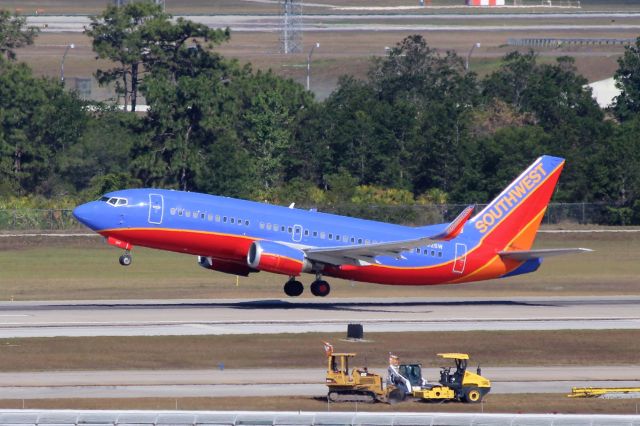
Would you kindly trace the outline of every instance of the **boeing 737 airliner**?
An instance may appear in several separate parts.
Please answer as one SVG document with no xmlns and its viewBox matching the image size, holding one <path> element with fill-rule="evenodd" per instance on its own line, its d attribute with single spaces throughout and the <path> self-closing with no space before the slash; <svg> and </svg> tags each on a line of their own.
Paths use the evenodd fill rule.
<svg viewBox="0 0 640 426">
<path fill-rule="evenodd" d="M 589 250 L 580 248 L 531 250 L 534 239 L 564 164 L 563 158 L 544 156 L 539 158 L 483 209 L 472 217 L 475 206 L 468 206 L 452 223 L 413 227 L 391 224 L 217 196 L 169 190 L 151 189 L 129 189 L 108 193 L 98 200 L 78 206 L 73 213 L 79 221 L 106 238 L 109 243 L 125 250 L 119 262 L 126 266 L 132 262 L 130 251 L 135 245 L 196 255 L 201 266 L 221 272 L 245 276 L 253 272 L 266 271 L 289 276 L 283 290 L 289 296 L 299 296 L 305 287 L 296 278 L 304 272 L 316 274 L 310 289 L 314 296 L 327 296 L 331 287 L 321 277 L 328 276 L 360 281 L 394 285 L 424 285 L 469 282 L 528 273 L 538 269 L 543 257 Z"/>
</svg>

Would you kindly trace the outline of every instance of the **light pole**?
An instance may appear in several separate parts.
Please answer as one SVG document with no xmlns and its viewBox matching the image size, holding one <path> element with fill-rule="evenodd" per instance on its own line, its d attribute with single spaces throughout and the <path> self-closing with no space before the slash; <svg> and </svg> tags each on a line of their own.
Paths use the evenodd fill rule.
<svg viewBox="0 0 640 426">
<path fill-rule="evenodd" d="M 311 58 L 315 47 L 319 48 L 321 43 L 317 42 L 311 49 L 309 52 L 307 59 L 307 73 L 306 88 L 308 92 L 310 89 L 310 78 Z"/>
<path fill-rule="evenodd" d="M 64 62 L 66 57 L 69 50 L 70 49 L 74 49 L 75 45 L 72 43 L 67 45 L 62 58 L 60 72 L 60 76 L 61 82 L 64 86 Z"/>
<path fill-rule="evenodd" d="M 465 65 L 465 70 L 468 71 L 469 69 L 469 64 L 470 58 L 475 48 L 479 48 L 481 47 L 481 43 L 477 42 L 478 43 L 473 44 L 467 55 Z"/>
</svg>

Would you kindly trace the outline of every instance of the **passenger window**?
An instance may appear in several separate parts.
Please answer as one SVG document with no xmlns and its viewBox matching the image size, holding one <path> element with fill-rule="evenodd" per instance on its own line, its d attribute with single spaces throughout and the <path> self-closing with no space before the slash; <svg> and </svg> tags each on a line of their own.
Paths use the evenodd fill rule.
<svg viewBox="0 0 640 426">
<path fill-rule="evenodd" d="M 170 210 L 170 214 L 173 215 L 175 215 L 176 211 L 176 208 L 171 208 Z"/>
<path fill-rule="evenodd" d="M 191 217 L 191 212 L 189 210 L 185 210 L 185 216 L 187 217 Z"/>
<path fill-rule="evenodd" d="M 251 225 L 250 224 L 249 220 L 245 220 L 245 225 L 247 226 Z"/>
<path fill-rule="evenodd" d="M 179 209 L 178 211 L 178 215 L 181 216 L 183 216 L 183 209 Z"/>
<path fill-rule="evenodd" d="M 320 237 L 321 239 L 325 239 L 325 232 L 320 232 Z"/>
<path fill-rule="evenodd" d="M 201 213 L 200 217 L 201 217 L 202 220 L 204 220 L 206 215 L 205 213 Z"/>
<path fill-rule="evenodd" d="M 208 221 L 213 221 L 213 216 L 212 214 L 208 214 Z"/>
<path fill-rule="evenodd" d="M 328 239 L 332 240 L 333 238 L 333 234 L 331 233 L 328 234 Z"/>
<path fill-rule="evenodd" d="M 434 257 L 435 257 L 435 251 L 433 250 L 431 250 L 431 256 Z"/>
<path fill-rule="evenodd" d="M 216 215 L 215 218 L 216 222 L 220 222 L 221 218 L 220 215 Z"/>
<path fill-rule="evenodd" d="M 234 224 L 235 222 L 235 218 L 232 217 L 229 219 L 231 224 Z"/>
<path fill-rule="evenodd" d="M 271 223 L 267 223 L 266 228 L 267 230 L 271 230 L 272 229 L 272 225 Z"/>
<path fill-rule="evenodd" d="M 276 224 L 274 224 L 273 227 L 273 231 L 276 231 L 277 232 L 279 228 L 280 227 Z"/>
<path fill-rule="evenodd" d="M 304 235 L 307 236 L 309 236 L 309 230 L 305 229 L 304 231 Z"/>
<path fill-rule="evenodd" d="M 336 234 L 335 236 L 335 240 L 338 241 L 340 240 L 340 236 Z"/>
<path fill-rule="evenodd" d="M 344 235 L 342 239 L 343 242 L 346 243 L 348 242 L 348 236 Z"/>
<path fill-rule="evenodd" d="M 288 233 L 291 234 L 293 233 L 293 231 L 292 227 L 288 227 Z"/>
<path fill-rule="evenodd" d="M 369 245 L 371 243 L 370 240 L 367 239 L 365 242 L 366 245 Z"/>
<path fill-rule="evenodd" d="M 318 231 L 313 231 L 313 237 L 316 237 L 317 239 L 318 235 Z"/>
<path fill-rule="evenodd" d="M 416 253 L 419 254 L 421 253 L 421 249 L 420 248 L 416 248 Z"/>
<path fill-rule="evenodd" d="M 355 243 L 356 239 L 355 241 L 355 237 L 351 237 L 351 241 L 350 239 L 351 243 Z"/>
<path fill-rule="evenodd" d="M 358 244 L 362 244 L 363 242 L 363 241 L 360 237 L 358 240 Z"/>
<path fill-rule="evenodd" d="M 284 232 L 286 231 L 286 227 L 285 226 L 281 226 L 281 231 Z"/>
<path fill-rule="evenodd" d="M 437 255 L 438 257 L 442 257 L 442 252 L 438 252 Z"/>
<path fill-rule="evenodd" d="M 265 223 L 261 222 L 259 224 L 259 228 L 262 229 L 266 228 L 265 227 Z"/>
<path fill-rule="evenodd" d="M 243 220 L 239 218 L 237 220 L 237 224 L 240 226 L 242 226 L 243 222 Z"/>
<path fill-rule="evenodd" d="M 226 223 L 227 222 L 227 218 L 225 215 L 223 218 L 223 222 Z"/>
</svg>

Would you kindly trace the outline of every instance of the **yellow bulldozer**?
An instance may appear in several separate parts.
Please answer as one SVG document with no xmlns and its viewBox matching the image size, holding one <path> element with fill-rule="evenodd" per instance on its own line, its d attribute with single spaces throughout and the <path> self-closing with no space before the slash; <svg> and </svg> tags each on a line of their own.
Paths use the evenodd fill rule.
<svg viewBox="0 0 640 426">
<path fill-rule="evenodd" d="M 354 402 L 373 403 L 378 402 L 395 403 L 404 400 L 405 396 L 404 392 L 395 386 L 386 384 L 382 376 L 368 371 L 368 367 L 356 367 L 349 371 L 349 361 L 357 355 L 354 353 L 335 353 L 332 346 L 328 343 L 324 343 L 327 360 L 327 367 L 326 384 L 329 388 L 327 397 L 330 402 Z"/>
</svg>

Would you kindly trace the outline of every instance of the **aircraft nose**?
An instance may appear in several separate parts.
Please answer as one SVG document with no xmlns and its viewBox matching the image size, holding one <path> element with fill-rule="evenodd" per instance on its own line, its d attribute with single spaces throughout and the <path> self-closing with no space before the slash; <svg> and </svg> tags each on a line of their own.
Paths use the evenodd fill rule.
<svg viewBox="0 0 640 426">
<path fill-rule="evenodd" d="M 96 223 L 97 219 L 97 214 L 95 202 L 90 202 L 77 206 L 73 211 L 73 216 L 80 222 L 86 226 L 94 230 L 97 229 Z"/>
</svg>

